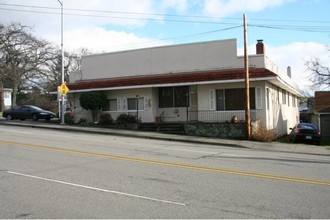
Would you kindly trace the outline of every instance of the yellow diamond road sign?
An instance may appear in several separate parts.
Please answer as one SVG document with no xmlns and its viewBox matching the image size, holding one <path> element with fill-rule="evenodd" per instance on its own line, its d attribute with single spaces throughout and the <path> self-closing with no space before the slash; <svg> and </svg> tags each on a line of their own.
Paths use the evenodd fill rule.
<svg viewBox="0 0 330 220">
<path fill-rule="evenodd" d="M 63 83 L 62 84 L 60 87 L 60 91 L 59 91 L 63 96 L 67 96 L 65 95 L 69 92 L 69 88 L 65 85 L 67 84 Z"/>
</svg>

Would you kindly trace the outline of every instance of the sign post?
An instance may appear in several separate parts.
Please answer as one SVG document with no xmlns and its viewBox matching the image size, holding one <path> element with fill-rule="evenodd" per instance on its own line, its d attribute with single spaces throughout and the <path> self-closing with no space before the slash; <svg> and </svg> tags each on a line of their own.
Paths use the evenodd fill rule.
<svg viewBox="0 0 330 220">
<path fill-rule="evenodd" d="M 69 89 L 64 82 L 63 84 L 62 82 L 61 86 L 58 87 L 58 91 L 61 95 L 61 102 L 60 100 L 61 104 L 60 112 L 61 114 L 60 113 L 61 120 L 61 124 L 65 124 L 64 118 L 65 104 L 65 98 L 64 98 L 67 94 L 69 91 Z"/>
<path fill-rule="evenodd" d="M 67 87 L 65 83 L 62 83 L 60 87 L 60 93 L 63 94 L 61 95 L 65 97 L 68 92 L 69 92 L 69 88 Z"/>
</svg>

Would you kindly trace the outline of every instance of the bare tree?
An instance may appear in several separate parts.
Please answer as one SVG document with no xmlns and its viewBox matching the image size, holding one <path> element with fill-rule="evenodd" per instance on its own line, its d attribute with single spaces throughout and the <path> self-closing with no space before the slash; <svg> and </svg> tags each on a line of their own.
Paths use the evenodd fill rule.
<svg viewBox="0 0 330 220">
<path fill-rule="evenodd" d="M 46 63 L 49 73 L 48 78 L 46 83 L 45 81 L 45 87 L 49 91 L 55 91 L 57 87 L 57 86 L 61 85 L 61 61 L 62 63 L 61 57 L 62 55 L 60 49 L 54 49 L 53 54 L 53 59 L 48 61 L 47 64 Z M 92 53 L 88 51 L 88 49 L 83 48 L 73 52 L 69 52 L 65 51 L 64 56 L 64 80 L 65 82 L 69 82 L 69 76 L 71 72 L 80 71 L 81 69 L 81 58 L 82 56 L 91 54 Z"/>
<path fill-rule="evenodd" d="M 52 48 L 48 42 L 36 38 L 29 33 L 32 27 L 24 26 L 18 23 L 13 23 L 7 26 L 0 25 L 0 79 L 2 80 L 6 79 L 10 81 L 11 86 L 13 90 L 13 101 L 12 105 L 16 106 L 16 98 L 19 87 L 20 87 L 29 83 L 36 84 L 40 83 L 42 78 L 47 78 L 48 73 L 45 70 L 44 65 L 48 60 L 52 59 Z"/>
<path fill-rule="evenodd" d="M 4 105 L 4 92 L 3 83 L 4 77 L 3 75 L 4 69 L 1 68 L 2 67 L 1 64 L 2 60 L 1 59 L 3 57 L 2 52 L 0 49 L 0 113 L 1 112 L 3 111 L 5 106 Z M 1 32 L 1 31 L 4 27 L 0 22 L 0 34 Z"/>
<path fill-rule="evenodd" d="M 4 96 L 3 87 L 3 83 L 0 78 L 0 111 L 1 113 L 4 109 L 5 108 L 4 103 Z"/>
<path fill-rule="evenodd" d="M 310 77 L 309 77 L 313 84 L 313 87 L 316 88 L 324 87 L 325 88 L 330 88 L 330 68 L 326 66 L 321 62 L 319 58 L 314 58 L 310 60 L 304 63 L 306 64 L 307 68 L 311 73 Z"/>
</svg>

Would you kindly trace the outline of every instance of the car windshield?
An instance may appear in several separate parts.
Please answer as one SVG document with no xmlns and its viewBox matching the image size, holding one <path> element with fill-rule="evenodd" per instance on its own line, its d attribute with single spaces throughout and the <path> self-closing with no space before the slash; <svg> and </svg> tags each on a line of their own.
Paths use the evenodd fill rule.
<svg viewBox="0 0 330 220">
<path fill-rule="evenodd" d="M 44 110 L 40 108 L 35 106 L 30 106 L 32 109 L 39 110 L 39 111 L 42 110 Z"/>
<path fill-rule="evenodd" d="M 304 129 L 310 129 L 314 130 L 317 129 L 317 126 L 313 124 L 301 124 L 300 123 L 299 128 Z"/>
</svg>

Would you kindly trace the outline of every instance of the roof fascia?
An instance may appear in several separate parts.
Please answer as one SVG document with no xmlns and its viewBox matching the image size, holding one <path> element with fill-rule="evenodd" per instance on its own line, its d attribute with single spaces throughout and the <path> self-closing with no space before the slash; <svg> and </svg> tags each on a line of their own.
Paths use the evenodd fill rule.
<svg viewBox="0 0 330 220">
<path fill-rule="evenodd" d="M 165 87 L 178 86 L 198 85 L 213 84 L 221 84 L 234 83 L 243 82 L 246 80 L 244 79 L 235 79 L 233 80 L 225 80 L 209 81 L 197 82 L 177 83 L 158 84 L 131 86 L 114 87 L 102 88 L 87 89 L 75 90 L 70 90 L 69 93 L 76 93 L 85 92 L 98 91 L 102 90 L 103 91 L 110 91 L 117 90 L 132 89 L 151 88 Z M 268 77 L 266 78 L 250 78 L 250 81 L 256 81 L 273 80 L 277 78 L 275 77 Z"/>
</svg>

